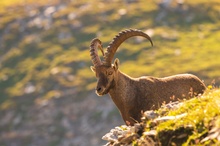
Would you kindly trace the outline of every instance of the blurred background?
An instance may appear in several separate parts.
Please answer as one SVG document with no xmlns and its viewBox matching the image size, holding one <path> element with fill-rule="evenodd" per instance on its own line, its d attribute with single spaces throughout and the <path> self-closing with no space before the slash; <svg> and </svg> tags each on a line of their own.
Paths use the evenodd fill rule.
<svg viewBox="0 0 220 146">
<path fill-rule="evenodd" d="M 100 138 L 114 127 L 124 124 L 116 107 L 107 94 L 99 98 L 95 93 L 96 79 L 90 68 L 91 64 L 89 51 L 90 41 L 97 36 L 102 41 L 105 48 L 115 35 L 122 30 L 129 28 L 139 29 L 151 36 L 155 47 L 151 47 L 147 40 L 137 37 L 129 39 L 121 46 L 115 56 L 120 59 L 120 70 L 133 77 L 145 75 L 160 77 L 181 73 L 193 73 L 203 80 L 208 85 L 219 87 L 220 81 L 220 0 L 150 0 L 146 1 L 141 0 L 39 0 L 0 0 L 0 146 L 96 146 L 106 143 Z"/>
</svg>

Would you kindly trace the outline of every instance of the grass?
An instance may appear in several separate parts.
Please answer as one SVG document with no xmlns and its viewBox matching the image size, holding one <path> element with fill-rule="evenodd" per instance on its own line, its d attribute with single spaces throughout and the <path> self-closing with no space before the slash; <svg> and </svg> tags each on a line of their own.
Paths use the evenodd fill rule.
<svg viewBox="0 0 220 146">
<path fill-rule="evenodd" d="M 149 111 L 148 113 L 144 113 L 141 122 L 137 123 L 133 126 L 124 126 L 126 125 L 119 126 L 125 133 L 117 135 L 117 128 L 110 130 L 110 133 L 106 134 L 105 137 L 111 135 L 111 137 L 116 137 L 115 142 L 110 142 L 112 145 L 117 144 L 127 145 L 130 144 L 133 146 L 150 145 L 164 145 L 175 146 L 180 145 L 185 146 L 200 145 L 198 146 L 211 145 L 219 145 L 220 121 L 220 89 L 215 88 L 210 85 L 207 89 L 203 95 L 186 100 L 186 99 L 179 101 L 179 103 L 174 106 L 169 105 L 163 106 L 155 111 Z M 131 138 L 132 135 L 136 135 L 135 137 Z"/>
<path fill-rule="evenodd" d="M 122 130 L 126 130 L 130 129 L 131 131 L 121 137 L 119 136 L 117 143 L 125 144 L 132 144 L 132 146 L 145 145 L 170 145 L 175 146 L 180 145 L 184 146 L 199 145 L 219 145 L 220 119 L 220 89 L 208 89 L 202 96 L 183 101 L 181 101 L 181 104 L 177 106 L 173 109 L 163 107 L 156 111 L 153 111 L 158 114 L 154 119 L 150 119 L 144 114 L 141 122 L 132 127 L 123 128 L 124 125 L 120 126 Z M 129 139 L 130 135 L 139 135 L 133 139 Z M 131 130 L 136 128 L 139 124 L 141 126 L 135 130 Z M 150 115 L 153 115 L 152 111 Z"/>
<path fill-rule="evenodd" d="M 208 145 L 213 144 L 211 145 L 219 144 L 219 140 L 218 142 L 217 137 L 210 136 L 215 132 L 217 133 L 220 128 L 220 120 L 219 122 L 220 116 L 220 91 L 219 89 L 210 91 L 208 91 L 200 98 L 194 98 L 190 100 L 184 101 L 182 105 L 177 109 L 173 110 L 170 110 L 164 115 L 169 116 L 176 116 L 181 114 L 185 114 L 187 115 L 179 119 L 166 121 L 159 124 L 156 128 L 158 139 L 159 139 L 164 142 L 169 142 L 169 145 L 180 145 L 180 144 L 185 146 L 192 145 Z M 188 138 L 187 138 L 183 141 L 177 140 L 178 138 L 177 137 L 181 135 L 182 133 L 182 135 L 187 134 Z M 212 129 L 218 129 L 212 133 L 209 131 Z M 177 132 L 181 129 L 182 132 L 180 133 Z M 186 131 L 190 126 L 190 130 Z M 169 133 L 171 133 L 174 135 L 169 135 Z M 146 128 L 146 130 L 148 129 L 150 128 Z M 170 136 L 166 136 L 166 135 L 166 134 Z M 159 112 L 160 114 L 160 109 Z"/>
<path fill-rule="evenodd" d="M 167 12 L 171 17 L 165 17 L 166 19 L 159 23 L 155 20 L 159 13 L 158 7 L 152 1 L 146 6 L 143 1 L 127 5 L 123 2 L 117 2 L 111 3 L 107 6 L 102 2 L 95 3 L 92 1 L 69 2 L 64 9 L 57 10 L 52 16 L 52 25 L 47 26 L 48 21 L 44 20 L 41 27 L 34 23 L 39 14 L 43 14 L 47 8 L 42 6 L 52 4 L 51 2 L 39 1 L 36 4 L 33 0 L 19 1 L 18 0 L 10 1 L 2 0 L 0 13 L 1 17 L 0 33 L 2 40 L 1 39 L 0 84 L 1 100 L 0 105 L 3 105 L 8 100 L 16 102 L 16 97 L 27 95 L 23 92 L 28 83 L 33 83 L 36 87 L 35 94 L 47 98 L 50 92 L 55 90 L 53 84 L 57 84 L 60 88 L 56 89 L 59 93 L 63 88 L 72 86 L 78 88 L 80 92 L 90 92 L 93 88 L 95 81 L 94 74 L 88 69 L 91 64 L 88 48 L 92 39 L 98 36 L 106 47 L 113 37 L 120 31 L 126 28 L 137 28 L 144 31 L 150 29 L 154 30 L 152 38 L 155 46 L 152 48 L 146 39 L 141 43 L 135 43 L 135 39 L 128 40 L 121 46 L 116 55 L 120 60 L 120 69 L 124 72 L 135 77 L 146 75 L 158 76 L 159 77 L 188 72 L 193 73 L 205 80 L 206 84 L 210 84 L 212 80 L 216 80 L 218 86 L 219 76 L 220 58 L 219 56 L 220 52 L 218 43 L 220 36 L 220 26 L 218 12 L 220 3 L 216 0 L 213 0 L 209 2 L 198 0 L 198 2 L 187 2 L 188 14 L 194 16 L 189 23 L 184 15 L 180 21 L 179 15 L 172 12 Z M 50 74 L 55 67 L 59 70 L 59 74 Z M 33 6 L 30 12 L 23 8 L 28 5 Z M 58 4 L 55 0 L 53 4 Z M 74 77 L 74 81 L 70 79 Z"/>
<path fill-rule="evenodd" d="M 23 0 L 0 0 L 0 108 L 0 115 L 4 115 L 12 110 L 17 114 L 28 115 L 29 107 L 34 107 L 37 105 L 43 105 L 58 98 L 66 96 L 70 97 L 72 102 L 78 102 L 88 98 L 87 95 L 94 91 L 96 84 L 95 75 L 90 70 L 91 62 L 89 54 L 89 48 L 90 42 L 94 37 L 99 37 L 105 47 L 118 32 L 127 28 L 135 28 L 152 33 L 152 39 L 155 47 L 151 47 L 148 41 L 144 40 L 140 43 L 136 42 L 137 38 L 131 38 L 121 45 L 115 56 L 120 59 L 120 70 L 133 77 L 138 77 L 143 75 L 147 75 L 161 77 L 181 73 L 193 73 L 202 79 L 208 85 L 214 83 L 217 88 L 220 84 L 220 55 L 219 43 L 220 39 L 220 18 L 219 14 L 220 4 L 219 0 L 198 0 L 185 2 L 186 14 L 180 14 L 169 10 L 166 17 L 159 21 L 157 19 L 161 11 L 154 1 L 140 1 L 128 4 L 123 1 L 114 1 L 106 5 L 106 1 L 101 1 L 93 0 L 89 1 L 83 0 L 79 1 Z M 157 129 L 158 132 L 164 133 L 163 128 L 167 128 L 171 133 L 180 127 L 184 124 L 193 126 L 193 131 L 188 140 L 184 144 L 200 143 L 202 139 L 209 135 L 205 128 L 210 128 L 209 121 L 215 121 L 211 118 L 216 118 L 214 125 L 219 128 L 220 125 L 218 116 L 213 114 L 219 112 L 213 108 L 217 106 L 219 94 L 218 90 L 207 93 L 202 99 L 192 99 L 191 103 L 186 102 L 188 108 L 182 107 L 176 111 L 169 111 L 166 115 L 172 115 L 184 113 L 184 110 L 195 112 L 189 112 L 189 117 L 181 121 L 162 123 Z M 55 138 L 50 141 L 49 145 L 58 145 L 65 134 L 63 129 L 58 124 L 54 134 L 60 138 Z M 3 133 L 12 127 L 14 120 L 12 120 L 4 127 L 0 127 Z M 54 13 L 45 15 L 49 8 L 56 9 Z M 35 89 L 31 92 L 25 92 L 30 85 Z M 209 144 L 216 139 L 208 140 L 201 144 Z M 24 140 L 28 146 L 31 136 Z M 201 111 L 202 117 L 198 116 L 196 108 Z M 196 124 L 199 120 L 203 120 L 202 124 Z M 25 118 L 22 123 L 27 122 Z M 175 8 L 175 3 L 171 6 Z M 200 129 L 199 133 L 195 130 Z M 210 115 L 206 117 L 207 112 Z"/>
</svg>

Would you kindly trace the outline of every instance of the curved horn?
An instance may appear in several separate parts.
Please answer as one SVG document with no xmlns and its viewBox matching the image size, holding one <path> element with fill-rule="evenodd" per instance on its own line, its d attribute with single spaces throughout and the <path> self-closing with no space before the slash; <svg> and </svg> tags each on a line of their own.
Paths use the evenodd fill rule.
<svg viewBox="0 0 220 146">
<path fill-rule="evenodd" d="M 147 38 L 150 42 L 153 47 L 153 43 L 150 37 L 145 33 L 139 30 L 135 29 L 128 29 L 123 31 L 122 31 L 117 35 L 115 36 L 111 42 L 110 41 L 108 48 L 107 46 L 107 51 L 105 52 L 104 59 L 104 64 L 108 66 L 111 66 L 111 63 L 115 53 L 120 45 L 127 39 L 134 36 L 141 36 Z"/>
<path fill-rule="evenodd" d="M 104 56 L 104 53 L 102 48 L 102 44 L 100 40 L 96 38 L 91 41 L 90 50 L 90 54 L 92 62 L 94 65 L 95 66 L 100 66 L 102 63 L 98 55 L 98 49 L 97 51 L 98 47 L 101 51 L 103 56 Z"/>
</svg>

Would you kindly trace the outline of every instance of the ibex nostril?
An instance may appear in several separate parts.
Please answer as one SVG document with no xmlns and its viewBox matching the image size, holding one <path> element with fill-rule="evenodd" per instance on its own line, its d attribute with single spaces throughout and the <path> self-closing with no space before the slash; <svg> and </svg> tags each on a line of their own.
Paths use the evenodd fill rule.
<svg viewBox="0 0 220 146">
<path fill-rule="evenodd" d="M 99 93 L 100 92 L 102 88 L 100 87 L 96 89 Z"/>
</svg>

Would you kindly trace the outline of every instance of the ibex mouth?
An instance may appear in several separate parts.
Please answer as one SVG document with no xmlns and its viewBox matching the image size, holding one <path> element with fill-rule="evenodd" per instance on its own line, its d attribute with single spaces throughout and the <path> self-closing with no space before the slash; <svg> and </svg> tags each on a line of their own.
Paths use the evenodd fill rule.
<svg viewBox="0 0 220 146">
<path fill-rule="evenodd" d="M 102 96 L 108 93 L 103 92 L 100 92 L 96 91 L 96 93 L 98 96 Z"/>
<path fill-rule="evenodd" d="M 98 88 L 97 90 L 96 88 L 96 93 L 98 96 L 102 96 L 108 93 L 108 90 L 105 88 Z"/>
</svg>

